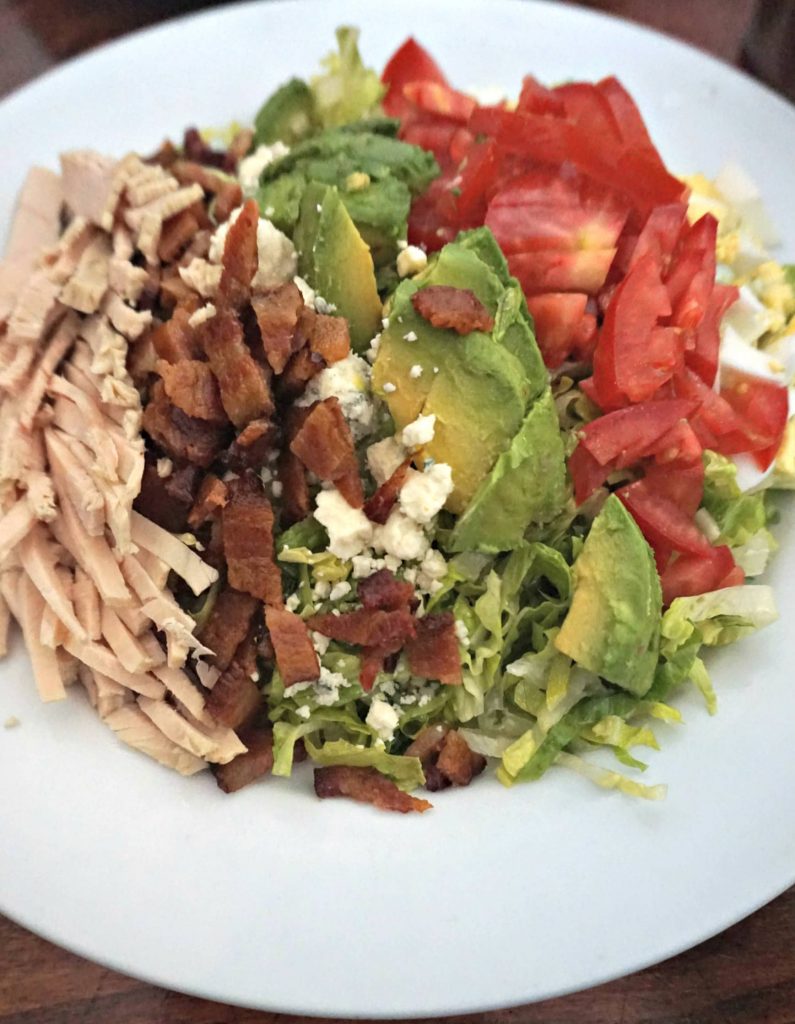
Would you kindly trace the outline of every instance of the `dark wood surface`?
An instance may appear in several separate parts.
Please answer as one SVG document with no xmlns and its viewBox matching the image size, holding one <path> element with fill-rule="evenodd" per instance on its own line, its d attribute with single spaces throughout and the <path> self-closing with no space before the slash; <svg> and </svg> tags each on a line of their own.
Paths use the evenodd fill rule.
<svg viewBox="0 0 795 1024">
<path fill-rule="evenodd" d="M 795 1024 L 795 888 L 753 916 L 706 943 L 663 964 L 587 992 L 516 1009 L 447 1019 L 474 1024 L 677 1024 Z M 79 958 L 0 918 L 0 1024 L 298 1024 L 298 1018 L 236 1009 L 174 993 L 133 980 Z M 175 0 L 0 0 L 0 96 L 61 61 L 131 30 L 210 4 Z M 590 0 L 585 6 L 610 11 L 683 38 L 731 62 L 739 62 L 741 42 L 753 13 L 754 0 Z"/>
</svg>

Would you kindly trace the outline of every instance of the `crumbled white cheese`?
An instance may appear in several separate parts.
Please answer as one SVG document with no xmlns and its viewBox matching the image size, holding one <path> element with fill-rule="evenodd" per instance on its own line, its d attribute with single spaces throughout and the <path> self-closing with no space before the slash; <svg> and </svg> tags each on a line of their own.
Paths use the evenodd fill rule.
<svg viewBox="0 0 795 1024">
<path fill-rule="evenodd" d="M 292 241 L 265 218 L 259 218 L 257 229 L 258 269 L 252 281 L 253 287 L 264 288 L 283 283 L 294 278 L 297 267 L 297 254 Z M 230 227 L 236 221 L 242 207 L 231 214 L 228 220 L 217 228 L 210 241 L 209 258 L 212 263 L 218 264 L 222 261 L 225 242 Z"/>
<path fill-rule="evenodd" d="M 417 576 L 417 585 L 421 592 L 432 593 L 439 588 L 438 584 L 435 588 L 434 585 L 444 578 L 447 572 L 447 564 L 441 553 L 435 549 L 429 549 L 425 555 L 419 569 Z"/>
<path fill-rule="evenodd" d="M 297 593 L 293 593 L 286 598 L 285 605 L 286 609 L 293 612 L 297 610 L 300 604 L 300 599 Z"/>
<path fill-rule="evenodd" d="M 330 671 L 321 665 L 320 676 L 315 685 L 316 694 L 315 698 L 318 705 L 325 706 L 333 705 L 339 699 L 339 690 L 346 685 L 345 677 L 339 673 Z"/>
<path fill-rule="evenodd" d="M 410 369 L 409 376 L 413 379 L 417 379 L 422 376 L 423 371 L 423 367 L 419 364 L 414 364 Z"/>
<path fill-rule="evenodd" d="M 384 329 L 388 329 L 390 325 L 390 321 L 389 317 L 384 317 L 386 318 L 382 318 L 382 326 Z"/>
<path fill-rule="evenodd" d="M 367 360 L 371 363 L 375 362 L 381 342 L 381 334 L 376 334 L 371 340 L 366 355 Z"/>
<path fill-rule="evenodd" d="M 384 563 L 386 568 L 393 573 L 395 573 L 399 570 L 402 563 L 400 559 L 390 553 L 384 556 Z"/>
<path fill-rule="evenodd" d="M 346 581 L 339 581 L 330 589 L 329 598 L 332 601 L 337 601 L 341 600 L 351 592 L 351 585 Z"/>
<path fill-rule="evenodd" d="M 435 429 L 436 417 L 434 413 L 427 415 L 421 415 L 403 429 L 401 437 L 403 445 L 410 449 L 417 448 L 429 443 L 433 440 Z"/>
<path fill-rule="evenodd" d="M 327 651 L 330 644 L 330 639 L 322 634 L 312 630 L 311 637 L 314 648 L 319 657 L 322 657 Z"/>
<path fill-rule="evenodd" d="M 260 478 L 263 484 L 266 485 L 270 483 L 273 479 L 273 475 L 272 471 L 269 467 L 265 466 L 260 469 Z"/>
<path fill-rule="evenodd" d="M 321 296 L 316 294 L 314 301 L 314 307 L 317 313 L 324 315 L 330 315 L 337 311 L 337 306 L 334 304 L 329 302 Z"/>
<path fill-rule="evenodd" d="M 406 458 L 406 452 L 402 445 L 393 437 L 388 437 L 368 447 L 366 457 L 369 470 L 373 477 L 379 485 L 385 482 Z"/>
<path fill-rule="evenodd" d="M 426 268 L 427 264 L 427 255 L 423 250 L 415 246 L 408 246 L 399 252 L 396 263 L 398 275 L 403 278 L 417 274 Z"/>
<path fill-rule="evenodd" d="M 455 630 L 457 638 L 460 644 L 465 647 L 468 647 L 470 642 L 470 635 L 466 624 L 461 620 L 456 619 L 455 624 Z"/>
<path fill-rule="evenodd" d="M 370 368 L 365 360 L 352 352 L 345 358 L 324 369 L 311 380 L 295 404 L 299 406 L 306 406 L 333 397 L 338 399 L 342 413 L 350 427 L 354 440 L 359 440 L 371 432 L 374 420 L 374 406 L 369 396 Z"/>
<path fill-rule="evenodd" d="M 418 337 L 415 331 L 410 330 L 403 336 L 404 340 L 410 342 L 415 342 Z"/>
<path fill-rule="evenodd" d="M 312 590 L 313 597 L 318 600 L 325 600 L 330 597 L 331 585 L 328 581 L 322 580 L 318 580 L 315 584 Z"/>
<path fill-rule="evenodd" d="M 411 469 L 398 497 L 401 510 L 416 523 L 428 524 L 442 508 L 453 489 L 451 466 L 445 463 L 436 463 L 421 473 Z"/>
<path fill-rule="evenodd" d="M 215 316 L 216 312 L 216 306 L 212 303 L 207 303 L 206 305 L 198 308 L 188 319 L 188 323 L 191 327 L 195 328 Z"/>
<path fill-rule="evenodd" d="M 357 556 L 352 559 L 352 574 L 355 579 L 363 579 L 368 577 L 379 571 L 385 567 L 385 559 L 374 557 L 372 552 L 366 552 Z"/>
<path fill-rule="evenodd" d="M 438 366 L 434 366 L 433 368 L 433 372 L 434 374 L 438 374 L 439 372 L 439 368 Z"/>
<path fill-rule="evenodd" d="M 396 385 L 391 382 L 385 382 L 383 385 L 383 393 L 388 394 L 394 393 L 397 389 Z"/>
<path fill-rule="evenodd" d="M 383 741 L 390 742 L 398 725 L 399 716 L 396 710 L 386 702 L 376 698 L 371 703 L 366 719 L 366 724 L 372 728 Z"/>
<path fill-rule="evenodd" d="M 296 708 L 296 714 L 301 718 L 305 720 L 311 716 L 311 710 L 309 706 L 305 705 L 302 705 Z"/>
<path fill-rule="evenodd" d="M 172 460 L 166 457 L 157 459 L 156 466 L 156 470 L 157 476 L 161 479 L 167 479 L 172 473 L 174 468 Z"/>
<path fill-rule="evenodd" d="M 421 526 L 396 506 L 390 514 L 386 524 L 376 527 L 373 533 L 373 546 L 377 551 L 392 555 L 402 561 L 413 561 L 422 558 L 429 546 L 429 542 Z"/>
<path fill-rule="evenodd" d="M 408 243 L 407 239 L 400 239 L 396 243 L 398 251 L 404 250 L 408 247 Z"/>
<path fill-rule="evenodd" d="M 271 491 L 272 495 L 276 498 L 281 498 L 283 491 L 283 484 L 277 480 L 272 482 Z"/>
<path fill-rule="evenodd" d="M 319 492 L 316 499 L 315 519 L 326 528 L 329 535 L 329 551 L 343 559 L 349 559 L 371 546 L 374 533 L 373 525 L 361 510 L 352 508 L 338 490 L 333 488 Z"/>
<path fill-rule="evenodd" d="M 279 140 L 272 145 L 262 144 L 254 152 L 239 162 L 237 174 L 244 196 L 249 197 L 255 194 L 258 188 L 260 176 L 266 166 L 287 155 L 289 148 Z"/>
<path fill-rule="evenodd" d="M 410 567 L 412 568 L 405 569 L 403 574 L 405 581 L 413 585 L 416 585 L 418 578 L 418 570 L 414 567 Z"/>
</svg>

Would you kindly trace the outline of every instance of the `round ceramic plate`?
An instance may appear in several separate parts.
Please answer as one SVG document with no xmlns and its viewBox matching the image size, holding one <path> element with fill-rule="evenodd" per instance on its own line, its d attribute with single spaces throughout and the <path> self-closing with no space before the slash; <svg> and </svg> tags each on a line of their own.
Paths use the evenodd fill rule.
<svg viewBox="0 0 795 1024">
<path fill-rule="evenodd" d="M 0 908 L 23 925 L 90 958 L 169 987 L 248 1006 L 321 1015 L 393 1017 L 463 1012 L 536 1000 L 593 985 L 668 957 L 727 927 L 795 883 L 795 701 L 788 625 L 795 619 L 795 543 L 790 516 L 779 529 L 782 548 L 770 577 L 780 601 L 781 622 L 710 661 L 721 704 L 712 720 L 696 700 L 684 701 L 685 726 L 659 728 L 664 750 L 652 756 L 648 776 L 669 783 L 669 799 L 655 805 L 604 792 L 560 769 L 540 782 L 508 791 L 492 780 L 437 797 L 432 813 L 406 817 L 313 796 L 309 772 L 224 797 L 209 775 L 186 781 L 120 745 L 76 693 L 60 706 L 38 704 L 20 641 L 0 670 L 0 721 L 15 714 L 22 725 L 0 732 Z M 0 222 L 5 224 L 26 168 L 34 161 L 53 165 L 60 149 L 89 146 L 120 155 L 132 147 L 146 153 L 190 123 L 208 125 L 249 118 L 277 83 L 313 71 L 341 21 L 360 25 L 365 59 L 378 68 L 410 31 L 423 40 L 460 87 L 497 85 L 514 94 L 527 71 L 546 81 L 618 74 L 639 102 L 667 164 L 678 171 L 716 172 L 726 159 L 738 159 L 759 183 L 784 240 L 783 255 L 795 256 L 795 203 L 791 200 L 795 110 L 750 80 L 692 49 L 618 21 L 552 3 L 402 0 L 396 4 L 318 2 L 234 6 L 173 23 L 119 42 L 51 73 L 0 105 L 0 130 L 4 143 Z"/>
</svg>

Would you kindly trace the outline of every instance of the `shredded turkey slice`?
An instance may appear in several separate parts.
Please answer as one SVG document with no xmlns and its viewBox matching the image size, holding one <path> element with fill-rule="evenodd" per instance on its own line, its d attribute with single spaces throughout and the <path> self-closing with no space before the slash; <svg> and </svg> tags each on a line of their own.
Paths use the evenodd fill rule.
<svg viewBox="0 0 795 1024">
<path fill-rule="evenodd" d="M 72 596 L 77 616 L 86 634 L 87 638 L 93 641 L 99 641 L 102 636 L 100 602 L 99 594 L 90 576 L 78 565 L 75 569 L 75 576 L 72 591 Z"/>
<path fill-rule="evenodd" d="M 129 672 L 135 674 L 148 672 L 153 666 L 152 660 L 138 640 L 127 628 L 113 609 L 104 604 L 101 609 L 101 621 L 103 638 L 116 656 L 123 667 Z"/>
<path fill-rule="evenodd" d="M 28 533 L 36 521 L 33 511 L 25 499 L 21 497 L 0 519 L 0 562 L 4 561 L 7 556 Z"/>
<path fill-rule="evenodd" d="M 50 525 L 54 535 L 95 583 L 103 599 L 112 607 L 128 606 L 133 603 L 132 596 L 125 583 L 113 554 L 104 537 L 92 537 L 86 533 L 71 503 L 65 495 L 59 493 L 60 507 L 60 516 Z"/>
<path fill-rule="evenodd" d="M 167 739 L 136 704 L 125 704 L 106 716 L 105 721 L 124 743 L 148 755 L 160 763 L 177 771 L 182 775 L 189 776 L 207 768 L 206 762 L 186 751 Z"/>
<path fill-rule="evenodd" d="M 53 546 L 48 540 L 44 527 L 40 524 L 35 524 L 20 544 L 19 549 L 23 569 L 36 587 L 46 603 L 69 631 L 81 640 L 88 639 L 85 631 L 78 619 L 70 597 L 56 568 Z"/>
<path fill-rule="evenodd" d="M 165 695 L 165 689 L 162 683 L 151 675 L 146 673 L 131 673 L 124 668 L 115 654 L 107 647 L 102 644 L 89 641 L 82 642 L 71 636 L 64 644 L 64 649 L 94 670 L 108 676 L 116 682 L 139 694 L 161 700 Z"/>
<path fill-rule="evenodd" d="M 144 517 L 134 510 L 131 514 L 131 534 L 133 542 L 161 559 L 186 582 L 197 597 L 218 579 L 218 572 L 206 563 L 192 550 L 170 533 Z"/>
<path fill-rule="evenodd" d="M 187 720 L 175 709 L 163 701 L 156 701 L 140 698 L 137 703 L 141 709 L 167 738 L 195 756 L 214 763 L 227 763 L 247 749 L 231 730 L 218 727 L 205 731 Z"/>
<path fill-rule="evenodd" d="M 66 695 L 64 683 L 55 651 L 43 645 L 40 639 L 40 626 L 44 608 L 44 601 L 33 583 L 23 571 L 19 573 L 4 573 L 0 578 L 0 589 L 14 616 L 20 624 L 30 659 L 35 683 L 40 697 L 44 703 L 64 699 Z"/>
<path fill-rule="evenodd" d="M 21 425 L 27 429 L 31 429 L 34 418 L 41 404 L 49 381 L 58 365 L 71 347 L 76 337 L 80 322 L 74 313 L 69 313 L 61 322 L 46 347 L 35 369 L 31 380 L 26 387 L 19 409 L 19 418 Z"/>
<path fill-rule="evenodd" d="M 204 698 L 185 673 L 178 669 L 166 665 L 154 668 L 153 673 L 157 678 L 199 721 L 211 723 L 212 720 L 204 707 Z"/>
</svg>

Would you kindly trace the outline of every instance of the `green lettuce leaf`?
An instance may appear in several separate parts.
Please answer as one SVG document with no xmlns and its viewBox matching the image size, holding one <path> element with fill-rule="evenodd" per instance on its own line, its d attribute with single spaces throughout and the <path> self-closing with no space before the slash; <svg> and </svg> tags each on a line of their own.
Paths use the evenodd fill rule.
<svg viewBox="0 0 795 1024">
<path fill-rule="evenodd" d="M 365 67 L 358 49 L 359 30 L 343 26 L 336 30 L 338 52 L 332 52 L 321 61 L 324 72 L 311 78 L 310 85 L 314 100 L 315 114 L 324 127 L 336 127 L 356 121 L 373 111 L 377 106 L 384 92 L 384 88 L 376 71 Z"/>
</svg>

